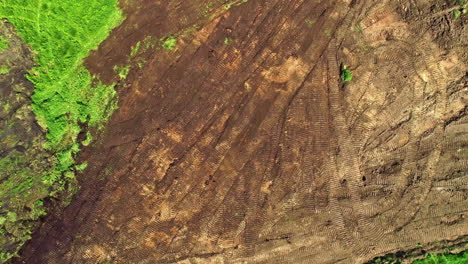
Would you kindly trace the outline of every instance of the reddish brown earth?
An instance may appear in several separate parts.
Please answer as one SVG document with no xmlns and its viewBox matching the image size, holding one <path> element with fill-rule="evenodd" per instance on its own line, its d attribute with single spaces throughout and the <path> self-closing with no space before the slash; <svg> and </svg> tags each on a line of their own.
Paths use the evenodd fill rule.
<svg viewBox="0 0 468 264">
<path fill-rule="evenodd" d="M 451 19 L 451 6 L 443 4 L 436 9 L 427 1 L 363 1 L 252 0 L 227 10 L 215 6 L 206 12 L 207 1 L 185 0 L 158 1 L 129 0 L 121 2 L 128 18 L 87 61 L 88 68 L 107 82 L 118 80 L 112 66 L 128 64 L 131 47 L 149 36 L 158 39 L 171 34 L 181 34 L 175 51 L 149 49 L 140 53 L 134 61 L 146 61 L 141 69 L 134 64 L 127 79 L 119 84 L 120 106 L 97 144 L 83 153 L 82 158 L 89 162 L 89 167 L 81 177 L 81 190 L 64 212 L 50 215 L 25 249 L 21 263 L 361 263 L 386 253 L 415 248 L 417 244 L 428 245 L 436 241 L 461 241 L 468 235 L 468 150 L 466 18 Z M 348 64 L 354 75 L 353 81 L 345 85 L 339 79 L 339 63 Z M 202 27 L 198 30 L 186 30 L 196 24 Z M 233 41 L 227 45 L 223 42 L 226 37 Z"/>
</svg>

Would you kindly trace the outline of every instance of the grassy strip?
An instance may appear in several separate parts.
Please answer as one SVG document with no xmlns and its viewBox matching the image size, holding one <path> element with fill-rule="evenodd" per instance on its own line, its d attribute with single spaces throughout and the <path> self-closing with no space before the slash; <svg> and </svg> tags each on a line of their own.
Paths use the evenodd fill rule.
<svg viewBox="0 0 468 264">
<path fill-rule="evenodd" d="M 430 254 L 424 259 L 414 261 L 413 264 L 464 264 L 468 263 L 468 250 L 464 250 L 466 251 L 461 252 L 458 254 L 452 254 L 448 253 L 440 254 Z"/>
<path fill-rule="evenodd" d="M 33 49 L 37 54 L 36 60 L 38 64 L 27 78 L 35 85 L 35 92 L 33 96 L 33 108 L 41 127 L 47 131 L 47 137 L 49 141 L 48 148 L 55 151 L 67 151 L 76 140 L 76 136 L 81 130 L 79 124 L 89 123 L 93 125 L 106 118 L 105 105 L 101 102 L 109 102 L 115 95 L 113 88 L 99 84 L 92 87 L 93 79 L 89 73 L 82 64 L 82 60 L 88 56 L 90 50 L 96 49 L 98 44 L 108 36 L 110 29 L 119 24 L 122 20 L 121 12 L 116 6 L 116 0 L 66 0 L 62 1 L 44 0 L 30 0 L 26 1 L 2 0 L 0 7 L 0 16 L 8 19 L 16 28 L 19 34 Z"/>
<path fill-rule="evenodd" d="M 49 162 L 48 169 L 38 171 L 30 168 L 35 161 L 20 155 L 0 160 L 0 170 L 7 179 L 0 184 L 0 264 L 11 258 L 30 236 L 34 226 L 30 223 L 45 214 L 42 200 L 63 190 L 68 183 L 74 179 L 74 172 L 83 170 L 85 165 L 75 166 L 74 156 L 80 149 L 78 135 L 85 127 L 101 127 L 115 108 L 116 93 L 113 86 L 104 85 L 91 75 L 83 65 L 83 59 L 109 35 L 111 29 L 122 22 L 122 14 L 117 5 L 117 0 L 0 0 L 0 18 L 5 18 L 11 22 L 25 42 L 30 45 L 36 54 L 36 66 L 32 69 L 27 77 L 35 86 L 32 102 L 33 111 L 39 124 L 46 133 L 47 140 L 43 143 L 38 143 L 35 147 L 45 149 L 55 155 Z M 0 48 L 7 48 L 8 43 L 0 39 Z M 89 144 L 90 136 L 83 144 Z M 24 206 L 31 209 L 25 211 Z"/>
<path fill-rule="evenodd" d="M 4 65 L 3 65 L 1 66 L 0 67 L 0 75 L 4 75 L 9 73 L 10 72 L 10 68 L 8 66 Z"/>
<path fill-rule="evenodd" d="M 9 44 L 8 40 L 3 36 L 0 36 L 0 51 L 3 51 L 7 49 L 8 48 Z"/>
<path fill-rule="evenodd" d="M 448 253 L 436 254 L 426 254 L 425 258 L 416 260 L 411 263 L 414 264 L 464 264 L 468 263 L 468 249 L 457 254 Z M 381 257 L 377 257 L 366 263 L 367 264 L 401 264 L 404 260 L 408 258 L 404 252 L 399 252 L 395 254 L 391 253 Z"/>
</svg>

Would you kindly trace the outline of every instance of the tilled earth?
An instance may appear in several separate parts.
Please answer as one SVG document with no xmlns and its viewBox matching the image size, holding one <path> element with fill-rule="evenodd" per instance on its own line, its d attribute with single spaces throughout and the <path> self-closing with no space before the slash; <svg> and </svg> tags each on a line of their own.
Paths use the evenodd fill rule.
<svg viewBox="0 0 468 264">
<path fill-rule="evenodd" d="M 466 16 L 454 19 L 451 12 L 457 7 L 452 1 L 290 0 L 252 0 L 224 9 L 220 3 L 200 0 L 128 0 L 121 3 L 127 18 L 86 62 L 88 68 L 106 82 L 119 80 L 113 66 L 132 63 L 130 74 L 119 86 L 120 106 L 97 144 L 81 155 L 90 165 L 80 180 L 81 190 L 69 207 L 48 217 L 25 249 L 20 263 L 361 263 L 380 255 L 433 244 L 438 241 L 459 241 L 468 235 L 468 198 L 467 35 Z M 163 38 L 171 34 L 179 36 L 175 51 L 148 48 L 130 60 L 130 52 L 139 40 Z M 341 83 L 340 63 L 347 64 L 354 76 L 350 83 Z"/>
</svg>

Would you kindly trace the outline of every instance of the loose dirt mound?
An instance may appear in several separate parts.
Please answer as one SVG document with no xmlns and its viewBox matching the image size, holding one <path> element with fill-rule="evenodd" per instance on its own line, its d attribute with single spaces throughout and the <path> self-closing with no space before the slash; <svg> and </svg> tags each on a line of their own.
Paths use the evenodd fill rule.
<svg viewBox="0 0 468 264">
<path fill-rule="evenodd" d="M 421 8 L 417 18 L 404 11 L 406 7 L 392 1 L 252 1 L 233 7 L 220 16 L 202 16 L 205 8 L 214 13 L 222 11 L 203 1 L 170 1 L 166 3 L 140 0 L 125 3 L 127 19 L 87 62 L 89 68 L 109 82 L 117 79 L 112 66 L 126 64 L 132 46 L 150 36 L 157 40 L 170 34 L 181 36 L 174 51 L 146 50 L 137 57 L 145 66 L 132 68 L 126 82 L 120 84 L 120 108 L 114 115 L 100 144 L 82 154 L 90 165 L 81 180 L 82 190 L 65 212 L 50 217 L 25 250 L 23 263 L 360 263 L 387 252 L 406 250 L 435 241 L 454 240 L 468 234 L 467 207 L 468 133 L 466 55 L 456 39 L 449 45 L 441 41 L 436 29 L 428 30 L 439 16 L 451 18 L 449 12 Z M 345 85 L 339 79 L 339 64 L 344 62 L 353 73 L 353 81 Z M 450 28 L 466 33 L 464 16 L 450 22 Z M 203 26 L 187 36 L 181 34 L 196 24 Z"/>
</svg>

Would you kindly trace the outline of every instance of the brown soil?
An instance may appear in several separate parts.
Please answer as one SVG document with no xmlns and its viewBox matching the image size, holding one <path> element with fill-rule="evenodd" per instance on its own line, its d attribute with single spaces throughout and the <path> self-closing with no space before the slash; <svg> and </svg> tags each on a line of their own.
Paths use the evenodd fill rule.
<svg viewBox="0 0 468 264">
<path fill-rule="evenodd" d="M 214 7 L 211 11 L 221 16 L 200 16 L 208 2 L 200 0 L 173 0 L 169 1 L 129 0 L 122 4 L 128 18 L 87 61 L 88 68 L 108 82 L 117 80 L 112 66 L 127 64 L 131 47 L 149 35 L 156 39 L 185 30 L 196 24 L 203 26 L 188 37 L 180 38 L 175 51 L 148 50 L 137 59 L 147 62 L 143 68 L 133 67 L 126 81 L 120 84 L 119 110 L 115 113 L 99 143 L 83 152 L 82 158 L 88 160 L 89 166 L 81 178 L 81 190 L 66 211 L 49 216 L 24 251 L 20 263 L 361 263 L 376 256 L 444 240 L 455 240 L 468 234 L 468 139 L 467 94 L 466 15 L 454 21 L 445 4 L 437 12 L 425 1 L 410 1 L 411 8 L 396 1 L 362 1 L 251 0 L 222 13 Z M 339 78 L 339 63 L 348 64 L 354 75 L 353 81 L 344 85 Z M 413 13 L 404 11 L 416 7 L 420 11 Z M 224 44 L 225 37 L 233 40 L 229 45 Z"/>
</svg>

